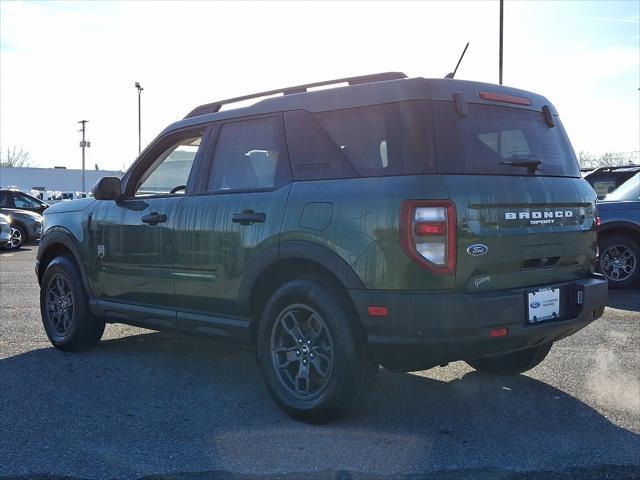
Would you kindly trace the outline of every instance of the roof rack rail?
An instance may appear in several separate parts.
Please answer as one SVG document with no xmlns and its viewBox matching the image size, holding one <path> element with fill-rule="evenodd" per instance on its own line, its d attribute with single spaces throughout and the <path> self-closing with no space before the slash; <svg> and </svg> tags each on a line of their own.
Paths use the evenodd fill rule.
<svg viewBox="0 0 640 480">
<path fill-rule="evenodd" d="M 354 85 L 401 79 L 408 78 L 403 72 L 384 72 L 382 73 L 365 75 L 318 82 L 289 87 L 262 92 L 223 100 L 199 106 L 192 110 L 185 118 L 185 119 L 207 114 L 218 112 L 223 105 L 242 101 L 282 93 L 280 94 L 286 95 L 306 92 L 310 88 L 342 83 L 347 83 L 350 85 Z"/>
</svg>

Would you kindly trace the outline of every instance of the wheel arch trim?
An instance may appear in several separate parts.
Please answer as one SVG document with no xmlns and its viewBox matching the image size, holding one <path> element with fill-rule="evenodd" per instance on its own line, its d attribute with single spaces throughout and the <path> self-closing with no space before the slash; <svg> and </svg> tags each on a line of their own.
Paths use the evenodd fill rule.
<svg viewBox="0 0 640 480">
<path fill-rule="evenodd" d="M 361 279 L 347 262 L 337 254 L 322 246 L 306 241 L 289 240 L 273 245 L 262 251 L 249 266 L 240 286 L 239 292 L 242 301 L 249 302 L 255 285 L 265 271 L 280 261 L 297 259 L 315 263 L 331 272 L 342 284 L 347 289 L 364 289 L 365 287 Z"/>
<path fill-rule="evenodd" d="M 41 264 L 41 260 L 51 248 L 57 245 L 61 245 L 67 249 L 72 255 L 79 269 L 83 284 L 90 298 L 94 297 L 88 278 L 86 270 L 86 265 L 82 259 L 80 244 L 70 231 L 62 227 L 51 227 L 41 239 L 36 259 L 36 271 L 38 282 L 40 282 L 45 270 Z"/>
</svg>

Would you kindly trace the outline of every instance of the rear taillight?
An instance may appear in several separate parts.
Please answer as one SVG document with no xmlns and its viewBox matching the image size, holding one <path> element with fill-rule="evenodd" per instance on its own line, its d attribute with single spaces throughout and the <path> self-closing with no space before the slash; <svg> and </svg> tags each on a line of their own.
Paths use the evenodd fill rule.
<svg viewBox="0 0 640 480">
<path fill-rule="evenodd" d="M 407 200 L 402 203 L 400 226 L 400 240 L 402 248 L 407 255 L 422 266 L 436 273 L 447 274 L 455 272 L 456 256 L 456 217 L 454 204 L 449 201 L 435 201 Z"/>
</svg>

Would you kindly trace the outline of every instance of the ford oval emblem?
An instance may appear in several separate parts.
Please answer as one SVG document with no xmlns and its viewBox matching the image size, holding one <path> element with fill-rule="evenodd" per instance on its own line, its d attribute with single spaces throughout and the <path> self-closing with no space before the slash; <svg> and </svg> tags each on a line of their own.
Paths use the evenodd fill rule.
<svg viewBox="0 0 640 480">
<path fill-rule="evenodd" d="M 530 304 L 530 308 L 535 309 L 539 307 L 540 307 L 540 303 L 536 301 L 535 301 Z"/>
<path fill-rule="evenodd" d="M 467 253 L 473 256 L 481 256 L 487 253 L 488 252 L 488 248 L 486 245 L 477 243 L 479 244 L 474 244 L 469 246 L 467 249 Z"/>
</svg>

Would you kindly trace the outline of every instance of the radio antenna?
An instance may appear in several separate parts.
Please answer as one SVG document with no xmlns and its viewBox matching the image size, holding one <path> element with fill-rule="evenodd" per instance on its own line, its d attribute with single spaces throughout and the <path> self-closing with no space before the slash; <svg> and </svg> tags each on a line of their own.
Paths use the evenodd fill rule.
<svg viewBox="0 0 640 480">
<path fill-rule="evenodd" d="M 453 79 L 454 78 L 460 64 L 466 52 L 469 45 L 468 41 L 461 55 L 453 72 L 450 73 L 445 76 L 445 78 Z"/>
</svg>

